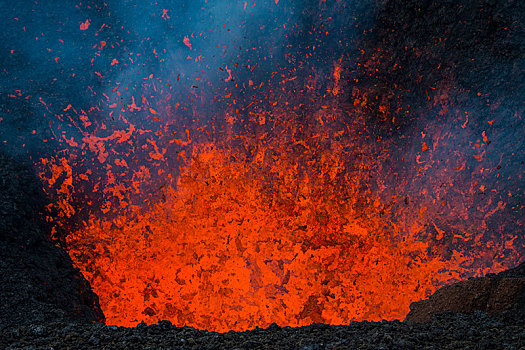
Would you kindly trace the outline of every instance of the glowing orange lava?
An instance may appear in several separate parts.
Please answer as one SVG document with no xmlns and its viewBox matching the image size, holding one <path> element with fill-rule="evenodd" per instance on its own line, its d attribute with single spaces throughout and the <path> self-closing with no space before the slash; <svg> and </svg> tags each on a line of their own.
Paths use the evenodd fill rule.
<svg viewBox="0 0 525 350">
<path fill-rule="evenodd" d="M 399 318 L 407 314 L 409 302 L 423 298 L 435 288 L 424 283 L 438 277 L 445 263 L 427 253 L 428 244 L 411 240 L 395 243 L 382 231 L 380 222 L 358 218 L 351 199 L 342 199 L 329 180 L 321 187 L 318 178 L 294 179 L 293 164 L 281 155 L 274 163 L 281 173 L 263 174 L 254 171 L 254 164 L 227 161 L 228 153 L 208 145 L 197 151 L 180 178 L 177 189 L 165 189 L 166 200 L 131 217 L 118 217 L 111 221 L 96 221 L 67 238 L 70 253 L 99 296 L 108 324 L 134 325 L 143 320 L 150 324 L 166 318 L 175 324 L 219 331 L 240 330 L 267 326 L 273 322 L 283 325 L 297 326 L 320 322 L 340 324 L 353 320 L 375 320 Z M 322 173 L 335 178 L 338 171 L 337 161 L 327 160 Z M 258 154 L 253 162 L 262 161 L 264 154 Z"/>
<path fill-rule="evenodd" d="M 308 141 L 280 141 L 273 144 L 261 143 L 254 148 L 251 155 L 242 157 L 228 147 L 205 143 L 196 146 L 180 168 L 180 175 L 172 184 L 159 189 L 161 200 L 149 206 L 135 210 L 131 215 L 118 215 L 112 218 L 91 218 L 85 227 L 67 236 L 67 250 L 98 296 L 108 324 L 131 326 L 143 321 L 149 324 L 168 319 L 176 325 L 217 331 L 242 330 L 268 326 L 272 321 L 283 326 L 300 326 L 317 322 L 343 324 L 356 320 L 400 319 L 406 316 L 410 302 L 423 298 L 448 281 L 458 280 L 468 258 L 459 253 L 445 257 L 444 249 L 431 240 L 417 239 L 422 227 L 418 222 L 398 224 L 387 221 L 389 209 L 372 193 L 360 193 L 363 172 L 361 162 L 354 160 L 358 173 L 348 172 L 342 159 L 349 158 L 337 142 L 328 147 L 314 138 Z"/>
<path fill-rule="evenodd" d="M 74 218 L 78 227 L 64 237 L 69 255 L 93 287 L 109 325 L 133 326 L 143 321 L 149 324 L 162 320 L 212 331 L 245 330 L 276 323 L 282 326 L 300 326 L 318 322 L 342 325 L 354 320 L 402 319 L 408 313 L 410 303 L 424 298 L 441 286 L 469 276 L 500 271 L 519 258 L 509 252 L 503 260 L 494 258 L 513 245 L 513 234 L 496 236 L 484 223 L 506 205 L 489 197 L 482 204 L 475 201 L 478 181 L 466 182 L 461 173 L 470 155 L 457 152 L 457 157 L 443 160 L 434 154 L 454 141 L 455 132 L 429 124 L 422 142 L 412 142 L 409 149 L 394 148 L 388 140 L 365 138 L 366 122 L 359 117 L 367 96 L 361 96 L 364 102 L 354 103 L 352 113 L 323 105 L 310 115 L 294 107 L 287 118 L 284 110 L 254 113 L 239 132 L 237 119 L 228 114 L 219 130 L 223 135 L 214 139 L 200 129 L 169 133 L 170 120 L 159 132 L 144 130 L 124 120 L 124 127 L 93 133 L 83 132 L 82 143 L 66 139 L 70 148 L 57 156 L 41 160 L 41 177 L 54 203 L 50 205 L 56 229 L 67 229 Z M 336 87 L 331 89 L 331 96 L 338 96 L 339 70 L 335 68 Z M 170 114 L 157 107 L 156 115 Z M 398 154 L 414 156 L 407 161 Z M 460 128 L 458 121 L 449 128 Z M 400 165 L 392 166 L 394 157 Z"/>
</svg>

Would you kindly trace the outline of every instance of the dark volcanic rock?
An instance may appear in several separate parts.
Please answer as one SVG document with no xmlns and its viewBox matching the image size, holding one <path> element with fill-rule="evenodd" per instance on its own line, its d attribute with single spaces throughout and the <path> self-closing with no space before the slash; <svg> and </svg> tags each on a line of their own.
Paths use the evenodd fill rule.
<svg viewBox="0 0 525 350">
<path fill-rule="evenodd" d="M 73 320 L 88 322 L 103 320 L 103 315 L 98 304 L 98 299 L 78 270 L 74 269 L 68 255 L 49 241 L 46 227 L 40 215 L 44 204 L 43 195 L 39 189 L 39 182 L 29 170 L 0 153 L 0 329 L 8 326 L 47 322 Z"/>
<path fill-rule="evenodd" d="M 492 316 L 498 316 L 506 312 L 511 312 L 521 317 L 525 317 L 525 262 L 517 268 L 503 272 L 497 275 L 490 275 L 480 278 L 474 278 L 441 288 L 432 295 L 429 299 L 413 303 L 409 306 L 411 310 L 405 321 L 420 322 L 430 322 L 435 315 L 441 314 L 446 312 L 470 314 L 476 311 L 482 311 L 487 313 Z"/>
<path fill-rule="evenodd" d="M 510 322 L 504 322 L 492 319 L 485 313 L 479 312 L 469 316 L 458 314 L 447 314 L 437 317 L 432 323 L 410 324 L 397 321 L 383 322 L 354 322 L 345 326 L 332 326 L 320 324 L 297 328 L 281 327 L 273 325 L 265 329 L 255 329 L 250 331 L 221 333 L 202 331 L 187 327 L 176 327 L 165 321 L 155 325 L 146 326 L 142 324 L 134 328 L 107 326 L 100 324 L 80 324 L 54 323 L 38 326 L 24 326 L 7 329 L 0 333 L 0 348 L 12 349 L 209 349 L 371 349 L 522 349 L 525 345 L 525 331 L 523 319 Z"/>
</svg>

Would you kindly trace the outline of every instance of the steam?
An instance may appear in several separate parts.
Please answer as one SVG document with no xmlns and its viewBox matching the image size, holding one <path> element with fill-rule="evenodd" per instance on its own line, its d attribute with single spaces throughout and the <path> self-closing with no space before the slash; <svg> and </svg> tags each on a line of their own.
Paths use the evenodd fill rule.
<svg viewBox="0 0 525 350">
<path fill-rule="evenodd" d="M 320 58 L 312 64 L 318 71 L 333 69 L 331 62 L 353 49 L 347 46 L 363 29 L 355 23 L 369 21 L 371 6 L 363 2 L 350 6 L 341 2 L 318 3 L 283 1 L 193 1 L 189 2 L 151 1 L 132 2 L 110 1 L 103 3 L 89 1 L 75 6 L 64 6 L 60 2 L 51 0 L 41 3 L 3 5 L 2 12 L 6 14 L 1 30 L 6 37 L 2 44 L 1 117 L 0 139 L 3 151 L 17 156 L 38 158 L 57 151 L 65 138 L 81 139 L 81 119 L 87 116 L 93 124 L 85 131 L 92 132 L 104 122 L 110 130 L 113 123 L 117 129 L 122 118 L 139 125 L 146 117 L 145 111 L 155 106 L 142 104 L 142 96 L 152 103 L 163 94 L 169 94 L 172 99 L 162 104 L 180 104 L 182 110 L 194 109 L 198 103 L 205 114 L 217 114 L 217 104 L 212 102 L 215 96 L 231 92 L 241 98 L 249 84 L 264 84 L 260 94 L 266 93 L 274 83 L 282 80 L 281 75 L 298 75 L 301 80 L 312 71 L 312 67 L 302 67 L 303 72 L 297 72 L 299 62 L 317 49 Z M 324 21 L 327 35 L 310 32 Z M 353 27 L 344 28 L 351 16 Z M 133 98 L 138 109 L 126 107 L 133 104 Z M 115 102 L 119 106 L 110 108 Z"/>
</svg>

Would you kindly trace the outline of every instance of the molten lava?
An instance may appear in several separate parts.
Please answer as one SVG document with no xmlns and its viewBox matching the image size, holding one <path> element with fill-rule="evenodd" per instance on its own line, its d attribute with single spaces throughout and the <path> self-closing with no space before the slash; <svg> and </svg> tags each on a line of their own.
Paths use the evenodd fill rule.
<svg viewBox="0 0 525 350">
<path fill-rule="evenodd" d="M 383 167 L 368 143 L 357 144 L 361 137 L 342 127 L 336 116 L 322 107 L 318 115 L 298 123 L 296 119 L 273 124 L 271 133 L 258 133 L 257 137 L 237 137 L 230 132 L 223 143 L 196 142 L 192 148 L 178 153 L 179 168 L 171 172 L 142 166 L 133 172 L 133 181 L 127 186 L 125 181 L 119 182 L 111 168 L 130 168 L 120 156 L 112 160 L 105 149 L 117 149 L 120 143 L 135 144 L 133 127 L 104 138 L 83 139 L 88 146 L 82 148 L 104 156 L 101 162 L 109 168 L 105 188 L 93 187 L 107 196 L 98 215 L 90 215 L 80 228 L 66 235 L 66 247 L 75 264 L 89 281 L 98 296 L 108 325 L 132 326 L 142 321 L 149 324 L 168 319 L 176 325 L 217 331 L 242 330 L 268 326 L 272 321 L 282 326 L 301 326 L 313 323 L 344 324 L 354 320 L 401 319 L 408 313 L 410 302 L 424 298 L 441 286 L 468 276 L 503 269 L 506 264 L 489 261 L 498 249 L 480 239 L 462 248 L 457 239 L 469 240 L 438 227 L 435 210 L 427 204 L 413 209 L 405 198 L 398 198 L 385 181 L 389 170 Z M 65 158 L 42 160 L 45 170 L 40 176 L 60 195 L 55 204 L 63 222 L 76 213 L 72 203 L 75 190 L 71 167 Z M 142 148 L 152 162 L 167 161 L 161 138 L 157 142 L 147 139 Z M 145 196 L 151 199 L 139 206 L 134 198 L 145 198 L 139 189 L 146 184 L 159 182 L 163 183 Z M 84 164 L 73 154 L 68 157 L 77 164 Z M 87 179 L 93 173 L 89 170 L 79 178 Z M 443 201 L 434 201 L 439 209 Z"/>
<path fill-rule="evenodd" d="M 222 2 L 193 2 L 192 10 L 161 10 L 155 2 L 148 20 L 134 7 L 129 9 L 133 25 L 123 26 L 108 9 L 106 20 L 115 25 L 108 27 L 99 22 L 83 22 L 83 32 L 92 36 L 96 53 L 91 63 L 105 59 L 109 65 L 103 74 L 94 70 L 99 88 L 90 97 L 91 109 L 70 104 L 62 106 L 48 123 L 58 151 L 39 162 L 40 176 L 51 201 L 48 219 L 54 226 L 53 236 L 64 246 L 99 298 L 107 324 L 127 326 L 169 320 L 176 325 L 216 331 L 245 330 L 276 323 L 282 326 L 301 326 L 313 323 L 346 324 L 353 320 L 401 319 L 408 313 L 410 303 L 424 298 L 441 286 L 476 275 L 501 271 L 517 263 L 524 247 L 516 232 L 522 229 L 520 196 L 513 193 L 523 180 L 512 172 L 518 162 L 511 140 L 495 149 L 496 138 L 512 138 L 491 113 L 498 108 L 499 102 L 484 110 L 476 109 L 490 100 L 467 103 L 478 90 L 461 90 L 452 73 L 430 74 L 425 86 L 422 71 L 406 57 L 418 62 L 432 58 L 432 69 L 444 69 L 438 56 L 408 46 L 404 38 L 394 45 L 399 51 L 385 51 L 386 41 L 359 46 L 354 34 L 363 32 L 372 8 L 362 15 L 353 2 L 304 2 L 304 9 L 294 9 L 295 2 Z M 98 31 L 115 33 L 115 41 L 99 42 Z M 141 28 L 144 37 L 126 41 L 119 35 L 137 35 Z M 448 38 L 435 37 L 427 42 L 444 45 Z M 224 14 L 225 7 L 238 16 Z"/>
<path fill-rule="evenodd" d="M 268 326 L 272 321 L 281 325 L 298 326 L 318 322 L 342 324 L 352 320 L 375 320 L 401 318 L 407 313 L 409 302 L 423 298 L 434 290 L 435 286 L 425 285 L 426 281 L 449 277 L 440 272 L 447 265 L 432 253 L 428 243 L 414 241 L 410 236 L 397 243 L 383 231 L 380 220 L 369 219 L 357 212 L 352 180 L 335 184 L 341 166 L 328 154 L 317 179 L 307 176 L 298 181 L 293 174 L 298 164 L 282 155 L 272 160 L 274 172 L 263 172 L 260 162 L 266 157 L 263 153 L 257 154 L 251 162 L 229 161 L 230 153 L 208 144 L 194 153 L 175 187 L 163 189 L 164 200 L 130 217 L 118 217 L 110 221 L 93 221 L 84 229 L 68 236 L 69 252 L 99 296 L 108 324 L 132 326 L 143 320 L 150 324 L 166 318 L 176 324 L 217 331 L 242 330 Z M 343 193 L 351 198 L 344 198 L 337 188 L 349 186 Z"/>
<path fill-rule="evenodd" d="M 66 250 L 98 296 L 108 325 L 130 326 L 162 320 L 214 331 L 243 330 L 275 324 L 298 327 L 316 322 L 343 324 L 356 320 L 402 319 L 408 312 L 410 303 L 424 298 L 443 285 L 515 266 L 525 255 L 524 215 L 525 195 L 523 28 L 521 1 L 283 0 L 228 0 L 172 1 L 145 0 L 141 1 L 63 1 L 12 1 L 0 6 L 3 21 L 0 86 L 0 153 L 34 163 L 49 201 L 46 215 L 53 240 Z"/>
</svg>

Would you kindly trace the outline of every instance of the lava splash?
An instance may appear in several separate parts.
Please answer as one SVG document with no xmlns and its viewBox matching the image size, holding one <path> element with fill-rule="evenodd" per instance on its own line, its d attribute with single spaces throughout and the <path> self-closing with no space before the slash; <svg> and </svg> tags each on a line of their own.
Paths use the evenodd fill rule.
<svg viewBox="0 0 525 350">
<path fill-rule="evenodd" d="M 409 303 L 424 298 L 441 286 L 473 276 L 500 271 L 517 264 L 525 251 L 523 232 L 523 104 L 523 81 L 516 78 L 522 29 L 518 11 L 459 1 L 453 5 L 436 1 L 358 1 L 194 1 L 175 6 L 170 1 L 104 2 L 87 1 L 72 8 L 50 6 L 54 1 L 17 5 L 9 16 L 10 53 L 4 72 L 6 93 L 0 97 L 8 112 L 0 116 L 2 146 L 17 155 L 26 151 L 34 163 L 50 201 L 46 218 L 53 229 L 51 238 L 66 249 L 99 298 L 107 324 L 127 326 L 169 320 L 176 325 L 218 331 L 245 330 L 276 323 L 282 326 L 301 326 L 313 323 L 344 324 L 357 320 L 401 319 L 409 312 Z M 456 24 L 443 24 L 442 17 Z"/>
</svg>

